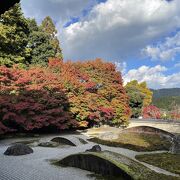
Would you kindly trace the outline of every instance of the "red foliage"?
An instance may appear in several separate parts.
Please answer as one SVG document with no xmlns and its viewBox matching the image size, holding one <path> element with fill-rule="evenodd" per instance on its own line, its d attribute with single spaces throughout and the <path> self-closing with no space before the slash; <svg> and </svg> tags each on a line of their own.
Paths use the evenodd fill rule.
<svg viewBox="0 0 180 180">
<path fill-rule="evenodd" d="M 49 126 L 54 127 L 58 129 L 65 129 L 77 126 L 77 124 L 68 110 L 68 101 L 65 94 L 66 94 L 62 84 L 59 81 L 57 76 L 47 69 L 37 68 L 33 68 L 28 70 L 16 69 L 11 69 L 4 67 L 0 67 L 0 79 L 1 77 L 0 86 L 0 134 L 12 130 L 29 130 L 38 129 Z"/>
<path fill-rule="evenodd" d="M 27 131 L 44 128 L 45 127 L 53 127 L 57 129 L 67 129 L 73 127 L 82 126 L 82 127 L 94 125 L 96 123 L 102 123 L 119 125 L 127 122 L 130 115 L 130 109 L 128 105 L 128 97 L 123 86 L 121 74 L 117 72 L 115 66 L 111 63 L 105 62 L 99 59 L 93 61 L 79 62 L 73 63 L 69 61 L 68 62 L 64 62 L 57 59 L 50 59 L 48 68 L 37 67 L 33 67 L 27 70 L 16 67 L 14 68 L 7 68 L 0 65 L 0 133 L 10 132 L 10 130 Z"/>
<path fill-rule="evenodd" d="M 171 112 L 171 118 L 175 120 L 180 120 L 180 113 L 178 112 Z"/>
<path fill-rule="evenodd" d="M 49 58 L 48 67 L 53 68 L 58 68 L 62 67 L 63 63 L 63 61 L 57 58 Z"/>
<path fill-rule="evenodd" d="M 151 118 L 156 119 L 160 119 L 161 118 L 161 114 L 160 109 L 153 105 L 150 105 L 146 107 L 143 109 L 143 117 L 146 119 Z"/>
</svg>

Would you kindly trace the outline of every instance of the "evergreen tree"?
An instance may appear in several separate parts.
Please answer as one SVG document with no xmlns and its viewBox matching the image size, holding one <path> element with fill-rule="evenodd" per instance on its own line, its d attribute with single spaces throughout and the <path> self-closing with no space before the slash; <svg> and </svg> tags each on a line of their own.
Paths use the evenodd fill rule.
<svg viewBox="0 0 180 180">
<path fill-rule="evenodd" d="M 31 54 L 31 64 L 38 64 L 44 66 L 46 66 L 50 57 L 54 57 L 55 56 L 55 52 L 53 48 L 53 47 L 50 42 L 50 38 L 48 34 L 42 31 L 42 29 L 38 27 L 37 23 L 36 23 L 35 19 L 29 19 L 28 22 L 30 31 L 29 40 L 28 38 L 29 44 L 28 42 L 28 47 L 32 49 Z"/>
<path fill-rule="evenodd" d="M 0 65 L 5 65 L 9 67 L 13 65 L 14 64 L 28 64 L 28 59 L 30 55 L 30 48 L 27 47 L 29 32 L 27 20 L 24 17 L 19 4 L 15 4 L 11 9 L 0 16 L 0 45 L 1 43 L 0 50 Z"/>
<path fill-rule="evenodd" d="M 52 17 L 47 16 L 43 21 L 41 26 L 42 30 L 48 34 L 50 38 L 50 42 L 54 49 L 55 53 L 55 57 L 60 58 L 58 59 L 63 59 L 62 50 L 61 50 L 59 41 L 57 37 L 57 31 L 55 26 L 51 18 Z"/>
</svg>

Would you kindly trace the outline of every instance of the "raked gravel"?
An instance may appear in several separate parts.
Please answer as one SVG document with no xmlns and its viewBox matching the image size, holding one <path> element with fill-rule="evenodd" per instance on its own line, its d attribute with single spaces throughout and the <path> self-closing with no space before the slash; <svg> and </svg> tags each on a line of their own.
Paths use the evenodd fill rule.
<svg viewBox="0 0 180 180">
<path fill-rule="evenodd" d="M 18 139 L 14 139 L 3 141 L 0 142 L 1 146 L 0 147 L 0 180 L 85 180 L 92 179 L 90 180 L 94 179 L 86 176 L 91 173 L 90 172 L 75 168 L 69 168 L 58 167 L 50 164 L 49 160 L 52 159 L 60 159 L 68 155 L 75 153 L 82 152 L 89 148 L 91 148 L 92 144 L 80 145 L 76 147 L 74 147 L 66 146 L 57 148 L 37 147 L 33 147 L 34 153 L 28 155 L 20 156 L 6 156 L 3 154 L 4 152 L 11 143 L 24 140 L 25 139 L 20 138 Z M 41 141 L 46 141 L 51 139 L 54 137 L 50 137 L 46 138 L 42 138 Z M 75 140 L 77 138 L 74 138 L 74 142 Z M 78 140 L 76 143 L 78 144 Z"/>
<path fill-rule="evenodd" d="M 86 140 L 89 137 L 82 135 L 69 135 L 54 135 L 39 137 L 33 139 L 40 139 L 40 142 L 44 142 L 49 141 L 53 138 L 59 136 L 67 138 L 77 145 L 76 147 L 68 146 L 61 146 L 56 148 L 38 147 L 33 147 L 34 153 L 28 155 L 20 156 L 6 156 L 2 153 L 4 153 L 8 146 L 15 142 L 26 140 L 30 140 L 33 138 L 21 138 L 2 140 L 0 142 L 0 180 L 84 180 L 95 179 L 86 175 L 93 173 L 76 168 L 75 168 L 65 167 L 67 168 L 55 166 L 50 163 L 50 160 L 55 159 L 61 159 L 69 155 L 74 153 L 83 152 L 88 149 L 92 148 L 94 144 L 93 142 L 88 142 L 90 143 L 84 145 L 79 142 L 78 138 L 82 138 Z M 122 148 L 118 148 L 101 145 L 102 150 L 107 150 L 119 153 L 135 160 L 135 156 L 138 154 L 143 154 L 145 153 L 140 153 L 130 150 Z M 157 172 L 162 173 L 169 175 L 174 175 L 174 174 L 156 167 L 148 165 L 149 164 L 143 164 Z"/>
</svg>

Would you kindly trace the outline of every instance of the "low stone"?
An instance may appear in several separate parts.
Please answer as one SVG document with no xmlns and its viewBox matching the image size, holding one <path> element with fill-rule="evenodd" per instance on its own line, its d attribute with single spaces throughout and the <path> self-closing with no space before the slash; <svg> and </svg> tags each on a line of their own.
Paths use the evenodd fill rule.
<svg viewBox="0 0 180 180">
<path fill-rule="evenodd" d="M 180 135 L 176 135 L 172 140 L 172 142 L 171 153 L 176 154 L 180 154 Z"/>
<path fill-rule="evenodd" d="M 98 145 L 94 145 L 91 149 L 85 150 L 88 152 L 101 152 L 101 147 Z"/>
<path fill-rule="evenodd" d="M 59 143 L 55 142 L 42 142 L 38 144 L 38 146 L 45 147 L 55 147 L 59 146 Z"/>
<path fill-rule="evenodd" d="M 15 156 L 24 155 L 28 154 L 33 153 L 33 149 L 28 146 L 24 144 L 15 144 L 15 145 L 8 147 L 6 151 L 5 150 L 4 155 Z"/>
</svg>

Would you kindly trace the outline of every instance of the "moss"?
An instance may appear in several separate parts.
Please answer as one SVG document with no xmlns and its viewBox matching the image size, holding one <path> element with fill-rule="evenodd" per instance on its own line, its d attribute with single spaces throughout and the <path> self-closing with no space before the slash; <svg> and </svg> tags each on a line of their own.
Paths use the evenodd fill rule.
<svg viewBox="0 0 180 180">
<path fill-rule="evenodd" d="M 105 159 L 108 160 L 116 165 L 121 169 L 123 170 L 132 177 L 133 177 L 134 180 L 170 180 L 179 180 L 179 178 L 177 177 L 164 175 L 164 174 L 157 173 L 154 171 L 153 171 L 145 166 L 127 157 L 120 154 L 108 151 L 105 151 L 101 153 L 91 153 L 93 154 L 100 157 Z"/>
<path fill-rule="evenodd" d="M 102 159 L 103 160 L 104 158 L 104 162 L 103 164 L 108 161 L 113 164 L 121 170 L 128 174 L 132 179 L 137 180 L 176 180 L 180 179 L 178 177 L 163 175 L 165 174 L 160 174 L 155 172 L 143 165 L 131 159 L 117 153 L 112 152 L 108 151 L 104 151 L 104 152 L 95 153 L 95 152 L 82 153 L 71 155 L 65 158 L 69 165 L 69 157 L 72 157 L 70 158 L 71 160 L 73 156 L 76 157 L 90 156 L 94 155 L 94 160 L 93 163 L 97 163 L 95 158 L 98 157 Z M 99 180 L 102 177 L 105 179 L 117 179 L 117 177 L 111 176 L 108 177 L 103 175 L 104 176 L 100 176 L 99 175 Z M 60 165 L 61 163 L 61 159 L 60 161 L 54 160 L 53 164 Z M 89 163 L 91 163 L 93 162 L 89 161 Z M 87 165 L 89 166 L 91 164 Z"/>
<path fill-rule="evenodd" d="M 106 146 L 120 147 L 129 149 L 137 151 L 148 151 L 165 150 L 169 150 L 170 146 L 171 148 L 171 143 L 166 139 L 155 134 L 136 133 L 127 132 L 129 133 L 122 133 L 120 134 L 118 139 L 110 141 L 97 138 L 92 138 L 88 140 L 99 144 L 108 145 Z"/>
<path fill-rule="evenodd" d="M 156 154 L 151 154 L 137 155 L 136 158 L 137 159 L 140 161 L 146 162 L 147 163 L 161 168 L 171 172 L 173 173 L 180 174 L 180 154 L 174 155 L 176 154 L 166 153 L 160 153 Z"/>
<path fill-rule="evenodd" d="M 81 138 L 78 138 L 79 141 L 83 144 L 88 144 L 88 142 Z"/>
</svg>

